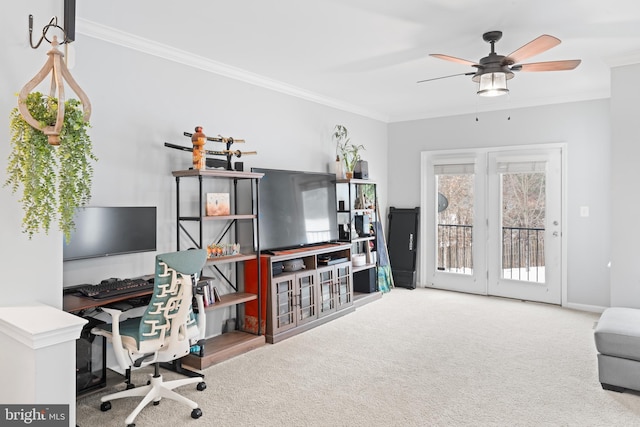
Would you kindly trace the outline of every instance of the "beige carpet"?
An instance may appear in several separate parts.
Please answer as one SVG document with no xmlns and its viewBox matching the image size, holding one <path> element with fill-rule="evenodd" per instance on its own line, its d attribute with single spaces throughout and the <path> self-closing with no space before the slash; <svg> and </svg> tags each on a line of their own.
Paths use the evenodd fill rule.
<svg viewBox="0 0 640 427">
<path fill-rule="evenodd" d="M 168 400 L 144 409 L 135 421 L 137 426 L 521 426 L 640 426 L 640 395 L 603 391 L 598 381 L 593 327 L 599 316 L 548 305 L 425 289 L 411 290 L 396 288 L 379 300 L 360 308 L 356 312 L 275 345 L 268 345 L 205 370 L 208 389 L 199 393 L 192 385 L 178 389 L 186 396 L 199 402 L 204 414 L 198 421 L 190 418 L 190 409 Z M 121 426 L 125 417 L 136 405 L 137 399 L 113 401 L 113 410 L 103 413 L 99 409 L 99 396 L 113 390 L 103 390 L 98 394 L 79 399 L 77 403 L 77 420 L 80 427 Z M 145 382 L 144 374 L 136 374 L 138 384 Z"/>
</svg>

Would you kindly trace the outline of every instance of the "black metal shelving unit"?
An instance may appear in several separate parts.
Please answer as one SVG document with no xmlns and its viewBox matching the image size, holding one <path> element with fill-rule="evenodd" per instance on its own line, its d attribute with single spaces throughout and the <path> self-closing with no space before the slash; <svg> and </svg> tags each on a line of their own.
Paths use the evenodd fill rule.
<svg viewBox="0 0 640 427">
<path fill-rule="evenodd" d="M 252 221 L 254 246 L 252 252 L 209 258 L 207 265 L 212 266 L 235 292 L 225 294 L 221 296 L 221 301 L 207 307 L 207 311 L 235 305 L 237 320 L 239 305 L 250 301 L 257 300 L 259 312 L 261 308 L 260 263 L 259 194 L 259 185 L 262 173 L 210 169 L 204 170 L 191 169 L 172 172 L 176 180 L 176 234 L 177 250 L 181 249 L 181 238 L 186 236 L 198 249 L 206 247 L 204 236 L 204 222 L 212 221 L 220 223 L 222 229 L 216 243 L 220 243 L 234 229 L 234 236 L 238 235 L 238 221 Z M 264 336 L 259 324 L 256 333 L 238 330 L 208 339 L 200 356 L 188 355 L 184 363 L 202 369 L 265 343 Z M 233 208 L 229 215 L 209 216 L 205 215 L 204 179 L 222 179 L 231 180 L 233 184 Z M 218 265 L 236 263 L 236 282 L 238 278 L 238 265 L 244 261 L 256 259 L 258 271 L 258 290 L 255 294 L 242 291 L 239 286 L 219 269 Z M 181 208 L 181 179 L 197 179 L 198 187 L 198 215 L 183 215 Z M 251 180 L 252 186 L 251 193 L 255 199 L 252 204 L 252 212 L 245 214 L 238 213 L 238 182 Z M 186 227 L 186 223 L 197 223 L 197 235 Z"/>
</svg>

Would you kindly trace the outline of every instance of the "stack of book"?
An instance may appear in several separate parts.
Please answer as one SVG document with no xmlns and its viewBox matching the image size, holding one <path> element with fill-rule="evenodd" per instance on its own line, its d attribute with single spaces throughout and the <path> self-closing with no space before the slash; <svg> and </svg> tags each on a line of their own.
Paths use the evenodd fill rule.
<svg viewBox="0 0 640 427">
<path fill-rule="evenodd" d="M 202 294 L 203 298 L 204 306 L 207 307 L 216 303 L 220 301 L 220 296 L 217 288 L 213 286 L 213 278 L 202 277 L 198 283 L 197 292 Z"/>
</svg>

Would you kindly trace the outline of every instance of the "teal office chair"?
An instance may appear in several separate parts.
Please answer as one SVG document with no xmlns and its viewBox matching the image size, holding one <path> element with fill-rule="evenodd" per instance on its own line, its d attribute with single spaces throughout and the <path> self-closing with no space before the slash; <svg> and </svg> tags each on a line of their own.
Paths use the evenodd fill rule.
<svg viewBox="0 0 640 427">
<path fill-rule="evenodd" d="M 137 396 L 145 396 L 134 410 L 125 420 L 126 426 L 135 426 L 134 421 L 136 417 L 147 404 L 153 401 L 154 405 L 158 405 L 163 397 L 181 402 L 192 408 L 191 418 L 198 418 L 203 414 L 197 404 L 172 390 L 187 384 L 198 384 L 197 389 L 201 391 L 207 387 L 202 377 L 187 378 L 164 382 L 159 371 L 160 363 L 174 361 L 188 354 L 192 344 L 204 338 L 204 308 L 201 295 L 196 296 L 199 310 L 197 318 L 192 309 L 192 285 L 206 262 L 207 250 L 188 250 L 157 255 L 153 294 L 143 317 L 120 320 L 122 311 L 110 308 L 102 308 L 112 316 L 112 323 L 98 326 L 92 330 L 93 334 L 104 336 L 112 342 L 116 358 L 120 367 L 127 372 L 127 389 L 101 397 L 101 411 L 111 410 L 111 400 Z M 134 387 L 130 381 L 131 370 L 151 365 L 155 365 L 154 372 L 146 386 Z M 162 424 L 171 423 L 166 419 Z"/>
</svg>

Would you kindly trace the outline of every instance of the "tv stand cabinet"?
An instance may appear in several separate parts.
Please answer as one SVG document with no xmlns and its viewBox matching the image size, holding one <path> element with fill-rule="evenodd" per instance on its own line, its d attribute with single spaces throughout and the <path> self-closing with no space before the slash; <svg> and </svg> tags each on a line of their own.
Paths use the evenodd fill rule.
<svg viewBox="0 0 640 427">
<path fill-rule="evenodd" d="M 256 301 L 245 303 L 245 325 L 251 325 L 252 329 L 265 328 L 266 341 L 273 344 L 354 311 L 353 298 L 353 281 L 351 259 L 351 243 L 335 243 L 273 252 L 270 256 L 264 254 L 260 257 L 262 280 L 255 280 L 257 273 L 257 261 L 251 260 L 245 262 L 245 274 L 246 282 L 250 287 L 247 292 L 260 293 L 252 287 L 262 283 L 263 306 L 261 308 L 262 317 L 258 323 L 258 306 Z M 300 258 L 305 266 L 301 269 L 296 271 L 285 271 L 279 274 L 274 271 L 274 265 Z"/>
</svg>

